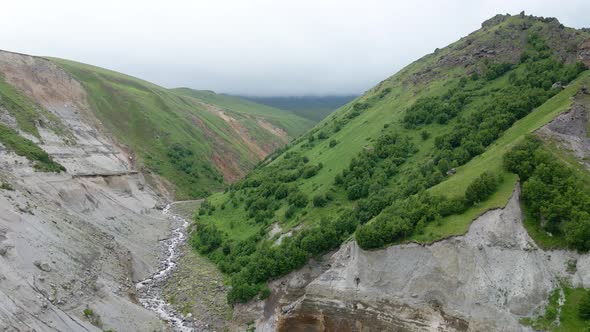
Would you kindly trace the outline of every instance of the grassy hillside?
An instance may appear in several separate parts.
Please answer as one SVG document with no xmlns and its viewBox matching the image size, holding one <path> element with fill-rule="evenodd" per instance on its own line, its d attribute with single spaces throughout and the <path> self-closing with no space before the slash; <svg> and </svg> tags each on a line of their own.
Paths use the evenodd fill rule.
<svg viewBox="0 0 590 332">
<path fill-rule="evenodd" d="M 220 266 L 221 270 L 230 275 L 233 288 L 229 295 L 229 301 L 245 301 L 256 294 L 264 281 L 281 275 L 303 265 L 309 257 L 323 253 L 353 236 L 361 247 L 368 249 L 406 241 L 432 242 L 450 235 L 464 233 L 473 219 L 488 209 L 503 206 L 512 192 L 517 176 L 502 167 L 503 155 L 530 133 L 545 124 L 571 104 L 570 98 L 581 86 L 590 83 L 590 76 L 578 59 L 578 45 L 590 38 L 589 33 L 564 27 L 556 20 L 526 16 L 507 16 L 499 15 L 483 23 L 482 29 L 413 63 L 329 116 L 282 151 L 273 154 L 243 180 L 233 185 L 229 191 L 212 195 L 199 211 L 199 231 L 192 234 L 192 244 Z M 294 234 L 277 245 L 273 242 L 279 235 L 270 236 L 269 231 L 279 225 L 283 234 L 290 231 Z M 568 86 L 563 91 L 555 82 Z"/>
<path fill-rule="evenodd" d="M 87 91 L 89 104 L 97 117 L 119 142 L 128 146 L 136 156 L 140 167 L 162 176 L 173 184 L 179 199 L 200 197 L 224 187 L 224 183 L 237 180 L 266 155 L 287 142 L 311 125 L 309 121 L 286 112 L 242 101 L 236 98 L 228 100 L 200 99 L 196 96 L 186 96 L 184 91 L 169 90 L 145 81 L 101 68 L 61 59 L 51 59 L 80 81 Z M 224 105 L 216 105 L 217 100 Z"/>
<path fill-rule="evenodd" d="M 287 96 L 268 97 L 252 96 L 243 96 L 240 98 L 251 100 L 255 102 L 290 111 L 303 117 L 307 118 L 316 122 L 320 121 L 339 108 L 353 100 L 358 96 L 354 95 L 348 95 L 346 96 L 295 96 L 291 97 Z"/>
<path fill-rule="evenodd" d="M 197 98 L 208 103 L 213 104 L 225 109 L 231 110 L 238 113 L 262 117 L 266 120 L 280 128 L 284 128 L 291 137 L 295 137 L 299 136 L 312 127 L 314 122 L 305 118 L 304 116 L 298 116 L 282 109 L 269 106 L 242 98 L 223 94 L 218 94 L 211 91 L 197 90 L 186 88 L 171 89 L 177 93 Z"/>
<path fill-rule="evenodd" d="M 13 129 L 0 121 L 0 142 L 6 149 L 26 158 L 33 163 L 33 167 L 38 171 L 49 172 L 58 172 L 65 171 L 64 167 L 55 161 L 43 150 L 34 142 L 25 137 L 27 134 L 33 136 L 33 138 L 40 139 L 40 135 L 36 126 L 38 122 L 43 121 L 46 127 L 50 129 L 59 135 L 69 137 L 71 136 L 55 116 L 36 104 L 24 95 L 20 93 L 0 76 L 0 114 L 7 112 L 16 122 Z"/>
</svg>

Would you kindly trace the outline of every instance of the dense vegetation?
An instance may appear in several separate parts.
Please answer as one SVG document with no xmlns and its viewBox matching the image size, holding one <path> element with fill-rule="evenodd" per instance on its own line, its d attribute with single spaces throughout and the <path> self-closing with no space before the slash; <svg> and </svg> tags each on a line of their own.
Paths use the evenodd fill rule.
<svg viewBox="0 0 590 332">
<path fill-rule="evenodd" d="M 558 160 L 550 153 L 544 149 L 541 141 L 530 136 L 522 143 L 517 146 L 505 156 L 504 163 L 507 169 L 519 175 L 522 183 L 522 197 L 525 205 L 539 227 L 548 232 L 558 235 L 563 235 L 569 247 L 583 251 L 590 251 L 590 187 L 583 181 L 569 168 Z"/>
<path fill-rule="evenodd" d="M 408 128 L 416 130 L 435 121 L 440 124 L 445 124 L 453 117 L 460 116 L 452 130 L 445 134 L 435 137 L 434 144 L 436 149 L 430 162 L 423 165 L 419 171 L 412 170 L 404 181 L 399 183 L 393 195 L 373 190 L 375 197 L 394 197 L 393 204 L 373 222 L 362 227 L 357 233 L 356 238 L 362 248 L 376 248 L 402 239 L 423 228 L 425 224 L 454 213 L 462 213 L 465 207 L 482 201 L 491 195 L 497 186 L 497 180 L 494 175 L 485 173 L 468 187 L 463 199 L 432 198 L 420 192 L 443 180 L 443 176 L 452 168 L 462 165 L 481 153 L 517 120 L 525 116 L 558 92 L 549 82 L 570 82 L 586 68 L 578 63 L 571 65 L 565 65 L 554 59 L 546 45 L 538 36 L 533 34 L 529 39 L 529 46 L 522 55 L 520 66 L 514 69 L 511 65 L 491 65 L 485 62 L 487 74 L 482 77 L 472 75 L 470 85 L 466 78 L 459 80 L 458 85 L 439 97 L 426 97 L 419 99 L 407 110 L 403 120 L 404 125 Z M 474 100 L 479 99 L 486 82 L 496 79 L 502 75 L 508 75 L 508 85 L 487 96 L 479 107 L 480 111 L 464 115 L 460 112 Z M 371 167 L 366 167 L 360 174 L 371 174 Z M 378 208 L 370 217 L 381 212 Z M 417 197 L 406 197 L 419 193 Z M 363 204 L 359 204 L 359 209 L 363 208 Z M 406 213 L 409 208 L 413 213 Z"/>
<path fill-rule="evenodd" d="M 58 172 L 65 171 L 65 168 L 57 162 L 53 161 L 51 157 L 43 150 L 33 142 L 23 137 L 16 131 L 0 123 L 0 141 L 7 149 L 12 151 L 18 155 L 25 157 L 34 163 L 33 165 L 36 170 L 47 172 Z"/>
<path fill-rule="evenodd" d="M 491 58 L 482 58 L 466 72 L 461 67 L 450 74 L 437 76 L 429 83 L 422 83 L 422 76 L 438 74 L 424 68 L 424 64 L 442 58 L 428 57 L 419 61 L 330 116 L 291 145 L 271 156 L 242 181 L 229 188 L 226 193 L 213 195 L 199 214 L 197 225 L 212 235 L 200 237 L 198 231 L 192 234 L 192 244 L 217 263 L 224 272 L 231 276 L 232 291 L 229 297 L 230 302 L 247 301 L 263 288 L 263 283 L 299 267 L 308 259 L 334 248 L 353 234 L 361 247 L 368 249 L 417 238 L 423 233 L 428 242 L 437 239 L 438 234 L 428 235 L 434 226 L 442 226 L 455 216 L 465 216 L 470 220 L 490 207 L 486 203 L 502 189 L 502 197 L 511 194 L 516 176 L 501 168 L 501 158 L 506 148 L 498 148 L 498 141 L 504 147 L 547 122 L 542 114 L 555 114 L 555 101 L 539 114 L 532 112 L 563 90 L 552 84 L 559 81 L 565 86 L 586 69 L 578 63 L 564 64 L 538 33 L 525 31 L 519 41 L 524 41 L 519 62 L 504 62 Z M 496 150 L 498 157 L 490 164 L 467 170 L 465 166 L 479 159 L 489 150 Z M 268 232 L 278 224 L 284 229 L 280 242 Z M 500 138 L 510 130 L 511 141 L 507 143 Z M 450 190 L 440 190 L 448 182 L 456 182 Z M 567 96 L 556 99 L 561 108 Z M 208 241 L 209 236 L 214 239 L 214 246 Z"/>
</svg>

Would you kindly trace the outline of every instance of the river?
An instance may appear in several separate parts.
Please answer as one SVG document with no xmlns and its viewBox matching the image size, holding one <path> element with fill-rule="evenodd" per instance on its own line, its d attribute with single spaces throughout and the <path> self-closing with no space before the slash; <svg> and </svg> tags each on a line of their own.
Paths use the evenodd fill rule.
<svg viewBox="0 0 590 332">
<path fill-rule="evenodd" d="M 185 219 L 172 213 L 170 209 L 174 203 L 170 203 L 162 211 L 163 214 L 172 218 L 182 225 L 173 230 L 170 238 L 162 241 L 166 249 L 164 257 L 160 264 L 161 268 L 157 271 L 149 278 L 137 283 L 136 287 L 139 297 L 140 303 L 146 308 L 157 313 L 161 319 L 169 323 L 174 331 L 187 332 L 195 331 L 194 325 L 191 319 L 187 319 L 162 298 L 162 285 L 170 276 L 176 267 L 176 260 L 178 259 L 180 247 L 185 243 L 187 237 L 186 233 L 189 222 Z"/>
</svg>

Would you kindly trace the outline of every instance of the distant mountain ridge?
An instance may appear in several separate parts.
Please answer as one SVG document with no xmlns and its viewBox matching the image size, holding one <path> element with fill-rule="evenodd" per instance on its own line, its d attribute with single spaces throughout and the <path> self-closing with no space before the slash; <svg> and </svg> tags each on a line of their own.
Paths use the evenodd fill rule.
<svg viewBox="0 0 590 332">
<path fill-rule="evenodd" d="M 319 96 L 277 96 L 273 97 L 251 96 L 247 96 L 239 95 L 238 97 L 285 110 L 291 111 L 301 116 L 312 120 L 318 122 L 320 121 L 342 106 L 355 99 L 359 95 L 341 95 Z"/>
</svg>

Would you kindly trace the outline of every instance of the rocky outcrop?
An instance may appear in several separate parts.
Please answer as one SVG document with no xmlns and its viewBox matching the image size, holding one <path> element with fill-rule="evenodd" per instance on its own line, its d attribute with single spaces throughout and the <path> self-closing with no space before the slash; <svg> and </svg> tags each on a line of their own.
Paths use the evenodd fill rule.
<svg viewBox="0 0 590 332">
<path fill-rule="evenodd" d="M 580 163 L 585 165 L 588 170 L 590 170 L 590 139 L 587 132 L 588 114 L 588 109 L 590 106 L 590 95 L 584 86 L 574 97 L 572 105 L 568 111 L 561 114 L 545 126 L 541 128 L 536 132 L 542 139 L 553 142 L 559 145 L 562 151 L 570 151 Z"/>
<path fill-rule="evenodd" d="M 40 138 L 28 136 L 67 169 L 67 173 L 42 173 L 34 171 L 28 160 L 0 147 L 0 180 L 10 186 L 12 190 L 0 189 L 0 331 L 100 331 L 112 328 L 118 331 L 131 331 L 164 330 L 166 325 L 154 314 L 137 304 L 134 283 L 151 275 L 157 268 L 160 253 L 159 240 L 168 237 L 172 222 L 154 208 L 162 202 L 159 196 L 146 182 L 142 174 L 135 171 L 129 154 L 121 148 L 104 131 L 89 111 L 83 87 L 61 69 L 45 59 L 0 51 L 0 73 L 5 80 L 48 112 L 53 119 L 60 122 L 64 130 L 61 134 L 38 125 Z M 16 123 L 8 112 L 0 112 L 0 122 L 14 127 Z"/>
<path fill-rule="evenodd" d="M 408 244 L 392 246 L 382 250 L 364 251 L 353 241 L 342 246 L 340 250 L 330 257 L 329 268 L 302 288 L 303 295 L 276 307 L 274 314 L 257 322 L 261 331 L 330 331 L 519 331 L 528 329 L 519 324 L 519 319 L 543 307 L 551 290 L 559 286 L 559 280 L 568 280 L 575 286 L 590 286 L 590 256 L 566 251 L 544 251 L 538 247 L 523 228 L 518 189 L 517 187 L 506 208 L 489 211 L 473 222 L 467 234 L 439 241 L 430 245 Z M 567 271 L 568 261 L 577 261 L 577 272 Z"/>
<path fill-rule="evenodd" d="M 580 45 L 578 49 L 578 60 L 583 62 L 586 66 L 586 67 L 590 67 L 590 39 L 589 39 L 580 44 Z"/>
</svg>

